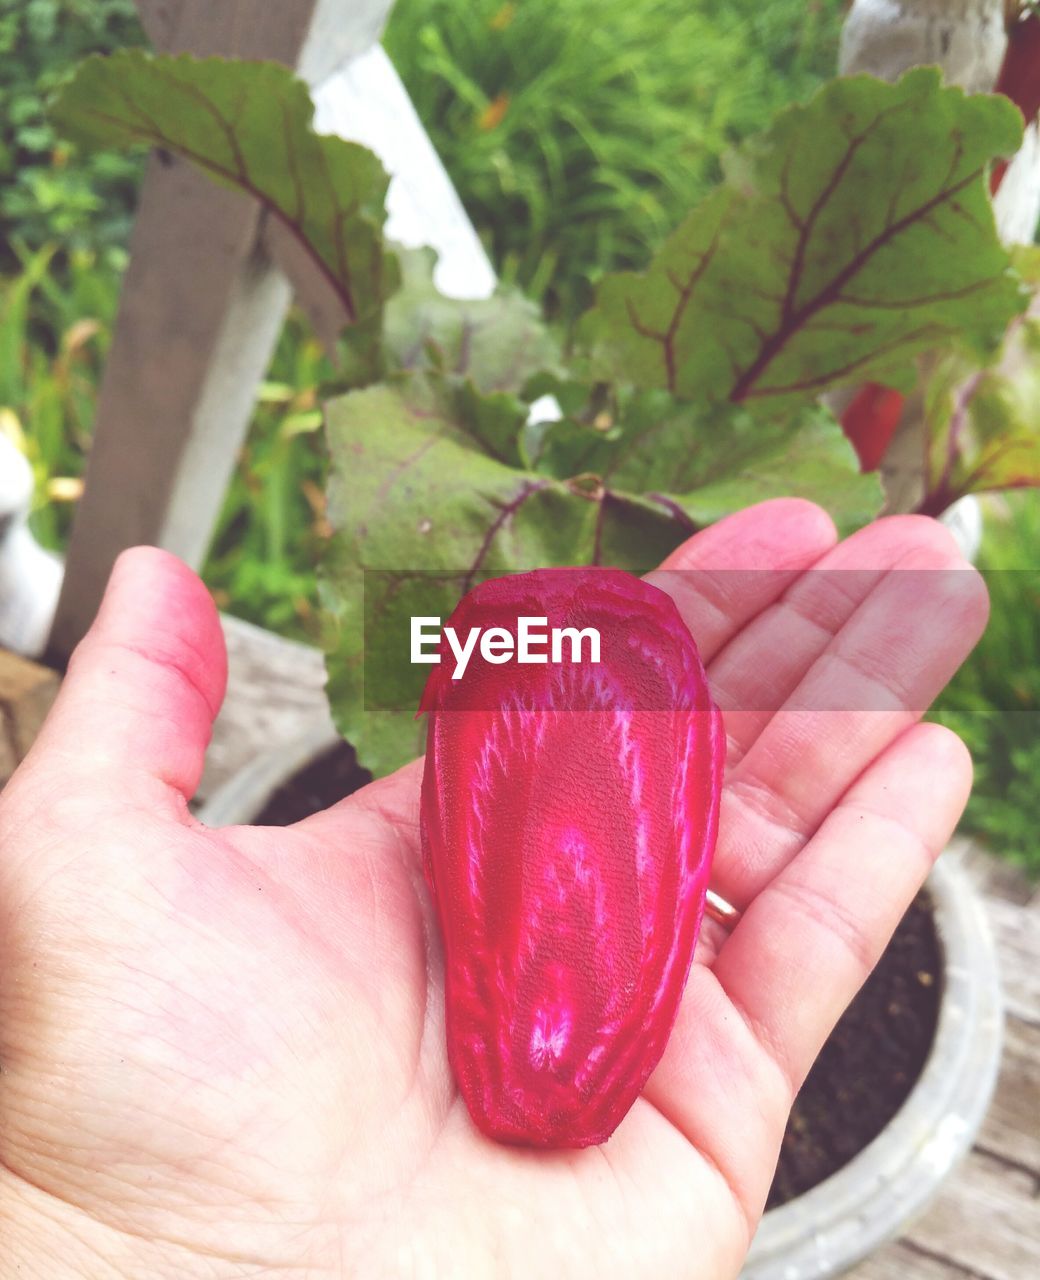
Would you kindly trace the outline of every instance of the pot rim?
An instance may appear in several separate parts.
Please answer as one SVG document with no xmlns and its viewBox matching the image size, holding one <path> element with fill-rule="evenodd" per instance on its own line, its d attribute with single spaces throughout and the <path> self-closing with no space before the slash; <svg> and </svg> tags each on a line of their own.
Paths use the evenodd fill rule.
<svg viewBox="0 0 1040 1280">
<path fill-rule="evenodd" d="M 255 756 L 224 782 L 198 809 L 196 817 L 208 827 L 224 827 L 250 823 L 264 807 L 275 791 L 308 764 L 344 740 L 328 716 L 318 718 L 296 738 L 284 746 L 270 748 Z"/>
</svg>

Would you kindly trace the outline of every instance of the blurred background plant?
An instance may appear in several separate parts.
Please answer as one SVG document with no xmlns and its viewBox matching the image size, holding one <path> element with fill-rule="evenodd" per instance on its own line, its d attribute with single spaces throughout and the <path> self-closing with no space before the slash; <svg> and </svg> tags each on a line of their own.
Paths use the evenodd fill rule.
<svg viewBox="0 0 1040 1280">
<path fill-rule="evenodd" d="M 733 143 L 764 126 L 777 108 L 808 95 L 834 69 L 843 0 L 642 0 L 562 0 L 556 4 L 538 0 L 398 0 L 384 41 L 501 275 L 547 306 L 548 313 L 572 320 L 589 302 L 597 276 L 614 269 L 638 266 L 696 202 L 717 182 L 722 155 Z"/>
<path fill-rule="evenodd" d="M 47 100 L 58 82 L 87 54 L 145 41 L 132 0 L 0 0 L 0 269 L 8 273 L 21 265 L 12 247 L 19 243 L 33 249 L 52 243 L 65 250 L 103 251 L 125 247 L 141 165 L 141 158 L 112 153 L 78 157 L 57 138 L 47 116 Z"/>
<path fill-rule="evenodd" d="M 89 53 L 145 42 L 132 0 L 0 0 L 0 428 L 26 450 L 37 476 L 37 500 L 32 526 L 42 544 L 60 550 L 68 531 L 92 429 L 96 395 L 127 258 L 126 249 L 142 158 L 117 153 L 79 156 L 57 137 L 47 117 L 48 96 L 78 61 Z"/>
<path fill-rule="evenodd" d="M 972 748 L 975 766 L 975 786 L 961 829 L 983 837 L 993 850 L 1040 876 L 1040 693 L 1040 492 L 1026 491 L 985 499 L 985 535 L 978 564 L 985 576 L 991 597 L 991 622 L 979 646 L 933 708 L 931 717 L 956 730 Z"/>
<path fill-rule="evenodd" d="M 398 0 L 385 42 L 501 276 L 521 285 L 564 325 L 582 309 L 599 274 L 642 264 L 690 206 L 715 183 L 728 148 L 766 125 L 775 108 L 809 94 L 834 68 L 843 0 L 502 0 Z M 119 153 L 77 157 L 55 139 L 44 113 L 48 93 L 85 54 L 145 42 L 131 0 L 0 0 L 0 429 L 22 445 L 38 479 L 33 528 L 43 544 L 60 550 L 68 533 L 90 439 L 97 388 L 114 319 L 140 163 Z M 314 546 L 327 532 L 322 498 L 325 466 L 315 388 L 331 371 L 304 321 L 293 312 L 280 340 L 203 574 L 224 609 L 298 639 L 314 636 Z M 1040 871 L 1036 831 L 1040 817 L 1040 582 L 1037 574 L 1003 572 L 1035 565 L 1040 527 L 1040 494 L 1026 493 L 988 504 L 983 558 L 994 599 L 993 622 L 976 656 L 943 698 L 935 713 L 965 736 L 976 757 L 978 782 L 966 822 L 995 848 Z"/>
</svg>

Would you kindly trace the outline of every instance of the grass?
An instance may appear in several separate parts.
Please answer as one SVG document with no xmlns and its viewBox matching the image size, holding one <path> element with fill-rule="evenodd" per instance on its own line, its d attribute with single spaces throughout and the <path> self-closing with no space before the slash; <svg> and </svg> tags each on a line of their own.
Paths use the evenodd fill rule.
<svg viewBox="0 0 1040 1280">
<path fill-rule="evenodd" d="M 18 274 L 0 280 L 0 428 L 20 445 L 31 461 L 37 481 L 32 526 L 37 538 L 47 547 L 60 550 L 66 541 L 90 443 L 98 385 L 108 347 L 125 253 L 120 250 L 67 250 L 61 272 L 52 270 L 59 246 L 51 245 L 32 251 L 14 241 L 11 248 L 21 266 Z"/>
<path fill-rule="evenodd" d="M 99 249 L 123 246 L 131 222 L 135 190 L 143 157 L 114 153 L 76 155 L 56 134 L 48 118 L 48 97 L 74 64 L 92 52 L 106 52 L 121 45 L 145 43 L 134 0 L 0 0 L 0 271 L 10 273 L 18 264 L 9 247 L 14 241 L 35 248 L 48 244 L 59 246 L 59 258 L 65 250 Z"/>
<path fill-rule="evenodd" d="M 606 270 L 641 266 L 652 249 L 717 181 L 724 153 L 736 142 L 764 126 L 775 110 L 810 93 L 835 67 L 843 0 L 642 0 L 504 0 L 398 0 L 384 41 L 499 271 L 567 320 L 588 303 L 594 282 Z"/>
<path fill-rule="evenodd" d="M 203 574 L 219 605 L 248 620 L 297 639 L 317 638 L 315 565 L 321 540 L 328 536 L 324 502 L 326 460 L 316 388 L 333 372 L 300 312 L 293 311 L 281 337 L 267 379 L 261 387 L 252 425 L 232 479 Z"/>
</svg>

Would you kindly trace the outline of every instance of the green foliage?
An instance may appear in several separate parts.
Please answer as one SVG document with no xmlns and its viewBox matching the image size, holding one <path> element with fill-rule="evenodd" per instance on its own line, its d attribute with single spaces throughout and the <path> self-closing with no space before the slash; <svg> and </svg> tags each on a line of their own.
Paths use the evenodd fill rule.
<svg viewBox="0 0 1040 1280">
<path fill-rule="evenodd" d="M 720 158 L 730 146 L 762 127 L 776 109 L 806 95 L 834 70 L 844 0 L 643 0 L 469 0 L 397 0 L 384 41 L 503 279 L 517 284 L 569 320 L 590 301 L 590 289 L 603 271 L 637 267 L 720 177 Z"/>
<path fill-rule="evenodd" d="M 326 405 L 330 455 L 329 516 L 335 531 L 322 577 L 323 601 L 329 614 L 329 695 L 338 724 L 369 767 L 381 772 L 404 763 L 421 748 L 421 729 L 413 718 L 426 673 L 408 661 L 408 619 L 413 615 L 445 617 L 480 575 L 573 564 L 605 564 L 647 572 L 695 529 L 752 501 L 794 492 L 840 505 L 845 516 L 861 523 L 877 513 L 881 496 L 877 478 L 856 472 L 851 449 L 834 420 L 822 410 L 764 428 L 741 409 L 707 411 L 676 403 L 664 392 L 626 394 L 614 406 L 616 421 L 608 426 L 601 409 L 591 422 L 589 406 L 543 432 L 536 460 L 531 458 L 523 411 L 494 415 L 503 432 L 492 437 L 485 422 L 489 403 L 501 409 L 510 390 L 482 398 L 467 378 L 424 374 L 350 393 Z"/>
<path fill-rule="evenodd" d="M 68 138 L 88 149 L 150 145 L 187 157 L 218 181 L 255 197 L 285 224 L 312 258 L 338 298 L 349 323 L 365 323 L 378 316 L 384 298 L 398 282 L 391 260 L 384 259 L 382 234 L 388 178 L 379 160 L 363 146 L 312 131 L 313 105 L 306 86 L 285 67 L 269 62 L 254 63 L 216 58 L 156 57 L 138 49 L 87 59 L 56 99 L 51 116 Z"/>
<path fill-rule="evenodd" d="M 955 345 L 986 357 L 997 349 L 1012 318 L 1027 301 L 998 237 L 983 175 L 991 158 L 1015 153 L 1023 134 L 1020 114 L 1006 99 L 994 96 L 966 97 L 960 90 L 942 87 L 939 70 L 923 67 L 908 73 L 894 87 L 866 76 L 831 81 L 806 106 L 789 108 L 733 162 L 725 183 L 687 218 L 654 259 L 647 273 L 609 276 L 597 290 L 597 306 L 584 327 L 600 343 L 611 366 L 639 385 L 664 387 L 680 396 L 796 404 L 842 384 L 875 378 L 893 385 L 912 385 L 912 358 L 925 350 Z"/>
<path fill-rule="evenodd" d="M 32 518 L 33 531 L 44 545 L 58 550 L 64 545 L 90 441 L 97 387 L 109 343 L 118 287 L 119 266 L 113 250 L 103 255 L 87 249 L 67 253 L 64 270 L 56 275 L 51 269 L 58 247 L 49 245 L 31 252 L 15 244 L 21 267 L 17 275 L 0 279 L 0 425 L 23 448 L 35 469 L 37 502 Z"/>
<path fill-rule="evenodd" d="M 541 372 L 559 370 L 561 359 L 560 347 L 548 331 L 536 305 L 514 289 L 502 286 L 492 298 L 461 301 L 443 297 L 432 282 L 436 256 L 430 249 L 399 252 L 403 284 L 387 305 L 382 341 L 392 368 L 412 371 L 427 368 L 449 372 L 455 377 L 470 379 L 480 392 L 519 390 L 528 379 Z"/>
<path fill-rule="evenodd" d="M 203 574 L 218 603 L 236 615 L 296 639 L 316 641 L 321 631 L 315 612 L 317 598 L 316 569 L 330 530 L 325 515 L 326 451 L 321 431 L 322 415 L 316 389 L 333 371 L 301 313 L 293 311 L 281 336 L 269 373 L 260 391 L 250 430 L 228 490 Z"/>
<path fill-rule="evenodd" d="M 981 369 L 968 367 L 963 358 L 946 355 L 928 386 L 925 408 L 928 449 L 926 457 L 926 496 L 921 509 L 927 513 L 938 513 L 964 494 L 1040 486 L 1040 303 L 1034 302 L 1029 314 L 1013 327 L 993 361 Z M 1015 256 L 1022 274 L 1035 289 L 1040 289 L 1040 249 L 1018 249 Z"/>
<path fill-rule="evenodd" d="M 980 644 L 933 708 L 932 717 L 959 732 L 971 749 L 975 764 L 975 785 L 961 828 L 983 838 L 993 853 L 1018 863 L 1040 877 L 1040 698 L 1040 494 L 1033 492 L 990 501 L 980 564 L 986 578 L 992 606 L 990 623 Z"/>
<path fill-rule="evenodd" d="M 690 532 L 752 503 L 791 493 L 825 505 L 845 529 L 861 526 L 877 514 L 883 497 L 877 474 L 862 475 L 855 465 L 854 453 L 831 414 L 818 405 L 762 422 L 743 408 L 677 401 L 665 392 L 621 391 L 610 411 L 589 404 L 544 431 L 533 463 L 539 472 L 562 478 L 591 474 L 602 480 L 608 499 L 623 492 L 663 499 L 674 512 L 683 512 Z"/>
<path fill-rule="evenodd" d="M 591 551 L 599 506 L 573 488 L 501 462 L 474 427 L 460 389 L 438 376 L 420 376 L 347 394 L 326 406 L 330 456 L 329 517 L 336 531 L 323 572 L 323 602 L 333 622 L 328 639 L 330 700 L 339 725 L 369 767 L 382 772 L 405 762 L 420 746 L 421 727 L 412 718 L 422 683 L 422 669 L 400 664 L 396 640 L 408 635 L 405 616 L 412 611 L 445 617 L 479 573 L 536 565 L 561 565 L 584 559 Z M 364 635 L 362 624 L 366 611 L 376 620 Z M 407 581 L 416 585 L 405 595 L 400 588 Z"/>
<path fill-rule="evenodd" d="M 316 388 L 332 371 L 301 315 L 293 311 L 281 337 L 267 380 L 261 388 L 250 432 L 228 491 L 203 576 L 221 605 L 244 618 L 298 639 L 318 639 L 316 567 L 328 530 L 324 515 L 324 485 L 327 466 Z M 80 250 L 69 253 L 62 273 L 52 273 L 55 245 L 34 252 L 21 251 L 23 266 L 17 275 L 0 279 L 0 428 L 28 455 L 36 476 L 36 504 L 30 521 L 35 535 L 45 546 L 61 551 L 66 543 L 90 444 L 98 387 L 110 339 L 118 293 L 119 271 L 113 255 Z"/>
<path fill-rule="evenodd" d="M 11 273 L 18 266 L 8 246 L 20 242 L 34 249 L 50 244 L 69 250 L 96 252 L 125 243 L 140 166 L 140 159 L 113 152 L 75 158 L 67 146 L 59 142 L 46 110 L 47 98 L 72 65 L 91 52 L 103 52 L 144 41 L 133 0 L 0 0 L 0 247 L 0 271 Z"/>
</svg>

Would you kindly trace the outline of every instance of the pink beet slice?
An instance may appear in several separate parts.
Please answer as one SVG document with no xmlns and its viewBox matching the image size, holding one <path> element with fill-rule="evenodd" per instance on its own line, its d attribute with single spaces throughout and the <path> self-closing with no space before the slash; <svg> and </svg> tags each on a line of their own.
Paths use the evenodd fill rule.
<svg viewBox="0 0 1040 1280">
<path fill-rule="evenodd" d="M 543 665 L 491 664 L 476 652 L 459 680 L 444 636 L 419 709 L 431 716 L 420 806 L 425 872 L 436 904 L 445 950 L 447 1039 L 450 1064 L 472 1117 L 484 1134 L 501 1141 L 544 1147 L 582 1147 L 606 1141 L 633 1104 L 663 1054 L 693 958 L 717 831 L 725 737 L 697 649 L 670 596 L 642 580 L 609 569 L 559 569 L 492 580 L 473 588 L 446 623 L 464 638 L 473 627 L 503 627 L 516 637 L 519 617 L 545 617 L 549 627 L 597 628 L 601 637 L 601 660 Z"/>
</svg>

